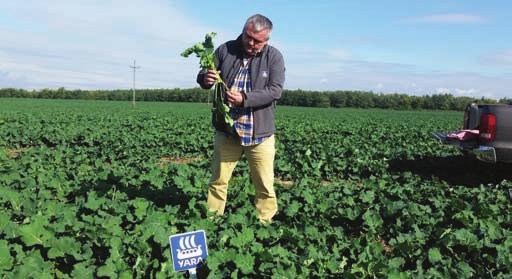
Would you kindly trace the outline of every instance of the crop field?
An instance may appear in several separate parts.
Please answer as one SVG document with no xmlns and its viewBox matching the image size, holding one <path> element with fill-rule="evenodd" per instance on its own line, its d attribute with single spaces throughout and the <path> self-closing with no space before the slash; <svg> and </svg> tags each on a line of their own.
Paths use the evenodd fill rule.
<svg viewBox="0 0 512 279">
<path fill-rule="evenodd" d="M 206 210 L 206 200 L 214 133 L 210 123 L 210 108 L 207 104 L 175 103 L 139 103 L 133 109 L 128 102 L 10 99 L 0 99 L 0 274 L 1 278 L 184 278 L 183 274 L 173 272 L 168 236 L 173 234 L 202 229 L 206 231 L 209 255 L 206 264 L 198 270 L 198 278 L 512 278 L 512 205 L 507 190 L 512 187 L 512 165 L 488 165 L 462 157 L 455 148 L 441 146 L 431 136 L 431 132 L 457 130 L 461 124 L 463 113 L 457 112 L 303 108 L 278 106 L 277 117 L 276 191 L 280 210 L 270 225 L 258 223 L 253 203 L 254 193 L 245 159 L 239 162 L 230 185 L 226 215 L 214 218 Z"/>
</svg>

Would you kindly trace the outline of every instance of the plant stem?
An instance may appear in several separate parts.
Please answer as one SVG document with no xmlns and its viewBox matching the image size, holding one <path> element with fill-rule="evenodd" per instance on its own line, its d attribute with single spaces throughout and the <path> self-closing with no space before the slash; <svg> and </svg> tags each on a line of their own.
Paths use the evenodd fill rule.
<svg viewBox="0 0 512 279">
<path fill-rule="evenodd" d="M 219 83 L 221 83 L 226 91 L 230 91 L 229 90 L 227 86 L 223 80 L 222 79 L 219 73 L 215 67 L 211 67 L 211 68 L 214 72 L 216 76 L 218 84 Z"/>
</svg>

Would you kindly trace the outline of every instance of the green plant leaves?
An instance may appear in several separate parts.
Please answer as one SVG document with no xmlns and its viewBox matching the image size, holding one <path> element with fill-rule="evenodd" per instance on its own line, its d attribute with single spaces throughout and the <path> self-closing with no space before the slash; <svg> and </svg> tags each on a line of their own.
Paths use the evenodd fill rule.
<svg viewBox="0 0 512 279">
<path fill-rule="evenodd" d="M 51 279 L 53 278 L 52 273 L 55 273 L 51 263 L 47 261 L 46 262 L 38 251 L 31 251 L 27 256 L 23 258 L 22 264 L 16 267 L 14 273 L 14 278 L 36 278 Z"/>
<path fill-rule="evenodd" d="M 224 99 L 224 94 L 223 89 L 227 90 L 226 84 L 222 79 L 217 71 L 214 59 L 214 51 L 213 38 L 217 33 L 212 32 L 205 35 L 205 39 L 203 43 L 198 43 L 182 52 L 181 54 L 183 57 L 187 57 L 194 52 L 200 59 L 199 61 L 201 69 L 206 70 L 214 70 L 217 76 L 217 80 L 213 88 L 214 95 L 213 100 L 213 109 L 214 113 L 217 113 L 222 116 L 222 121 L 231 128 L 235 124 L 229 112 L 230 108 L 225 104 Z"/>
<path fill-rule="evenodd" d="M 13 261 L 13 259 L 10 253 L 10 249 L 8 243 L 4 240 L 0 240 L 0 270 L 7 270 L 11 269 Z"/>
<path fill-rule="evenodd" d="M 53 259 L 58 257 L 62 257 L 66 254 L 73 255 L 78 259 L 80 258 L 80 251 L 81 253 L 80 244 L 76 240 L 70 237 L 63 237 L 61 238 L 54 238 L 50 240 L 49 246 L 51 247 L 48 252 L 48 258 Z"/>
<path fill-rule="evenodd" d="M 271 224 L 260 224 L 253 203 L 255 193 L 248 166 L 244 158 L 238 163 L 229 186 L 225 216 L 215 216 L 208 211 L 206 201 L 213 148 L 211 123 L 203 120 L 212 112 L 205 104 L 140 103 L 135 111 L 126 103 L 53 100 L 10 100 L 8 106 L 0 102 L 0 150 L 8 150 L 17 156 L 0 155 L 0 278 L 147 278 L 178 278 L 184 275 L 172 272 L 168 235 L 204 228 L 207 235 L 209 256 L 199 273 L 214 278 L 242 277 L 309 278 L 505 278 L 511 273 L 512 257 L 511 214 L 512 206 L 506 194 L 512 183 L 506 179 L 481 185 L 466 185 L 464 179 L 454 183 L 435 175 L 439 170 L 433 163 L 454 155 L 453 150 L 441 148 L 428 137 L 431 130 L 447 130 L 458 125 L 461 116 L 457 113 L 439 112 L 411 112 L 343 109 L 332 110 L 280 107 L 277 114 L 275 185 L 279 209 Z M 392 160 L 421 166 L 421 173 L 392 168 Z M 485 173 L 492 179 L 503 173 L 494 171 Z"/>
<path fill-rule="evenodd" d="M 23 242 L 28 246 L 32 246 L 37 244 L 45 246 L 49 245 L 48 241 L 53 237 L 53 234 L 44 227 L 48 224 L 48 220 L 44 217 L 39 215 L 38 216 L 34 216 L 29 224 L 23 225 L 19 227 L 18 234 Z"/>
<path fill-rule="evenodd" d="M 254 266 L 255 257 L 253 255 L 245 254 L 238 254 L 234 259 L 234 261 L 236 265 L 240 270 L 243 274 L 249 274 L 253 272 Z"/>
<path fill-rule="evenodd" d="M 365 223 L 369 228 L 372 232 L 375 232 L 382 226 L 383 222 L 382 218 L 381 218 L 379 213 L 373 210 L 367 210 L 363 215 L 363 219 L 365 222 Z"/>
<path fill-rule="evenodd" d="M 442 256 L 439 249 L 437 248 L 430 248 L 428 252 L 428 258 L 430 262 L 434 264 L 442 260 Z"/>
<path fill-rule="evenodd" d="M 213 38 L 216 34 L 214 31 L 205 35 L 205 39 L 204 42 L 198 43 L 191 47 L 184 50 L 181 54 L 181 56 L 186 57 L 194 53 L 198 57 L 200 58 L 200 62 L 201 68 L 206 69 L 215 69 L 213 53 L 214 51 Z"/>
<path fill-rule="evenodd" d="M 231 244 L 242 249 L 243 248 L 248 245 L 252 243 L 254 239 L 254 234 L 253 230 L 248 228 L 245 228 L 233 238 L 231 240 Z"/>
</svg>

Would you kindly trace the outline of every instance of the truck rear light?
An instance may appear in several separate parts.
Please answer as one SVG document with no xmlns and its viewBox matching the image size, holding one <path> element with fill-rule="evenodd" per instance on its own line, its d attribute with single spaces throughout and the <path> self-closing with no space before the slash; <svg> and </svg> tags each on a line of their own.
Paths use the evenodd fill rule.
<svg viewBox="0 0 512 279">
<path fill-rule="evenodd" d="M 494 114 L 488 113 L 486 114 L 482 114 L 481 118 L 480 119 L 480 124 L 479 129 L 480 133 L 479 135 L 481 140 L 485 141 L 486 142 L 491 142 L 495 140 L 496 136 L 496 117 Z"/>
<path fill-rule="evenodd" d="M 469 110 L 466 109 L 464 113 L 464 115 L 462 129 L 469 129 Z"/>
</svg>

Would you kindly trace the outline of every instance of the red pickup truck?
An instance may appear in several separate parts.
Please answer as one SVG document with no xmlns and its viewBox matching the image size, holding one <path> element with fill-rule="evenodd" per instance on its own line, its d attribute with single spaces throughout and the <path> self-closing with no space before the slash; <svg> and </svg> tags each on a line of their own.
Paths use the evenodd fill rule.
<svg viewBox="0 0 512 279">
<path fill-rule="evenodd" d="M 464 154 L 474 156 L 482 161 L 492 163 L 501 162 L 512 163 L 512 105 L 482 105 L 472 104 L 467 106 L 464 113 L 463 130 L 450 133 L 434 133 L 434 136 L 444 144 L 456 145 Z"/>
</svg>

